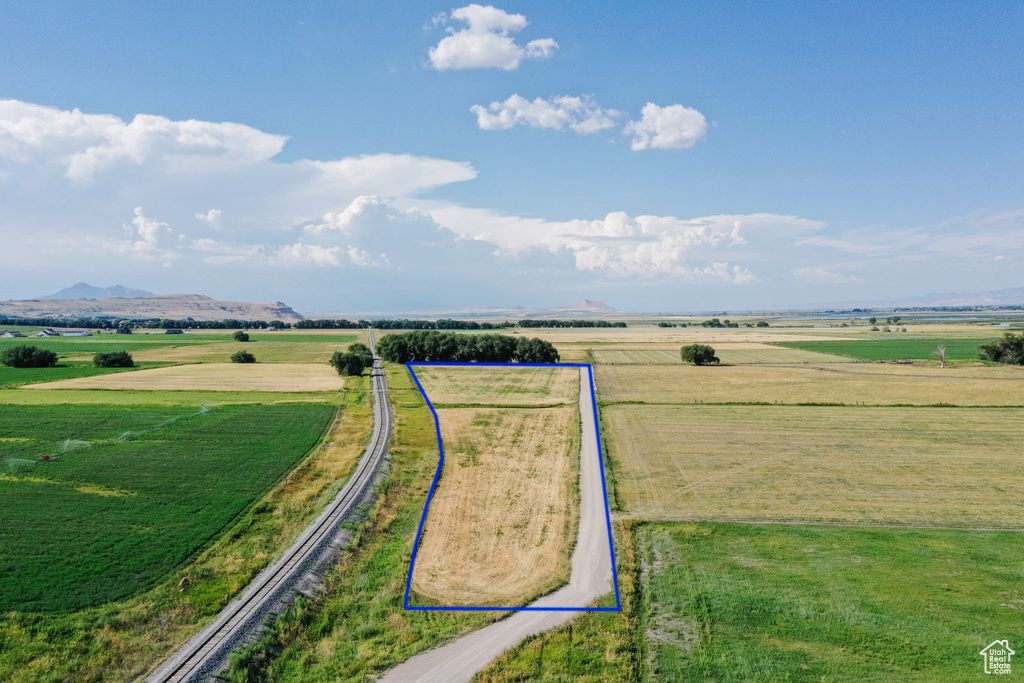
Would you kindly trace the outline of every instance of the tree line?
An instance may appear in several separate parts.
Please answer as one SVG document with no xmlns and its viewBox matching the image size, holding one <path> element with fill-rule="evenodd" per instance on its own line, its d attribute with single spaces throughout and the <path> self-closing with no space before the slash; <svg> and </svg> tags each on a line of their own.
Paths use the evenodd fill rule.
<svg viewBox="0 0 1024 683">
<path fill-rule="evenodd" d="M 399 334 L 385 335 L 377 344 L 377 352 L 383 360 L 394 363 L 404 363 L 412 361 L 453 362 L 490 362 L 553 363 L 559 361 L 559 353 L 551 343 L 537 338 L 518 338 L 494 334 L 464 335 L 433 330 L 420 330 Z"/>
<path fill-rule="evenodd" d="M 150 319 L 92 318 L 16 317 L 0 315 L 0 325 L 11 326 L 30 326 L 52 328 L 73 328 L 116 329 L 120 327 L 131 329 L 135 328 L 142 329 L 265 329 L 269 327 L 284 329 L 291 327 L 289 323 L 275 320 L 271 321 L 227 319 L 210 321 L 200 321 L 188 319 L 164 319 L 154 320 Z"/>
</svg>

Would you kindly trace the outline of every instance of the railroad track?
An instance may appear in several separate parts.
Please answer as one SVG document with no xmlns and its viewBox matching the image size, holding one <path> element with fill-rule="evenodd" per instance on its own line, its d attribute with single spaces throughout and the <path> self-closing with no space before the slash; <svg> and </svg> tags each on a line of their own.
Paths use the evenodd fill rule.
<svg viewBox="0 0 1024 683">
<path fill-rule="evenodd" d="M 194 636 L 146 678 L 147 683 L 193 683 L 205 680 L 219 671 L 224 665 L 231 652 L 253 628 L 258 628 L 269 611 L 297 582 L 329 545 L 340 522 L 353 510 L 375 479 L 386 454 L 392 423 L 392 412 L 387 397 L 387 384 L 380 358 L 376 354 L 374 334 L 370 329 L 370 345 L 374 352 L 371 381 L 374 398 L 374 425 L 371 441 L 351 478 L 328 506 L 306 529 L 277 562 L 260 573 L 240 597 L 226 606 L 214 621 Z"/>
</svg>

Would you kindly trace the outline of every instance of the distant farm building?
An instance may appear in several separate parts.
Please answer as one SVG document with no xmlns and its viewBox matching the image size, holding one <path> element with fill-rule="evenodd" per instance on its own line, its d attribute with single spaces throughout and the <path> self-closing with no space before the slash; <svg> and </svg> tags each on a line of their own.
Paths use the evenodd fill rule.
<svg viewBox="0 0 1024 683">
<path fill-rule="evenodd" d="M 3 334 L 4 338 L 23 338 L 25 335 L 19 331 L 8 331 Z"/>
<path fill-rule="evenodd" d="M 66 337 L 87 337 L 92 336 L 86 331 L 66 331 L 63 336 Z"/>
<path fill-rule="evenodd" d="M 166 331 L 165 329 L 165 334 L 183 334 L 183 330 L 179 329 L 167 329 Z"/>
<path fill-rule="evenodd" d="M 47 328 L 39 332 L 34 336 L 39 337 L 55 337 L 59 336 L 59 333 L 52 329 Z"/>
</svg>

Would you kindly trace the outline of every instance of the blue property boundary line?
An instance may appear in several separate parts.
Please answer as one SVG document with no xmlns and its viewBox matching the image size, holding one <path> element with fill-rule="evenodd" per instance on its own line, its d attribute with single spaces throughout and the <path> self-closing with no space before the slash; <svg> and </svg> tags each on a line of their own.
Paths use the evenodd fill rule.
<svg viewBox="0 0 1024 683">
<path fill-rule="evenodd" d="M 412 361 L 405 363 L 433 416 L 440 457 L 419 524 L 411 558 L 404 597 L 404 609 L 416 611 L 561 611 L 614 612 L 621 611 L 621 605 L 606 482 L 592 366 L 586 363 L 512 363 Z M 415 606 L 409 604 L 412 576 L 426 518 L 444 463 L 444 449 L 441 436 L 438 415 L 412 366 L 463 366 L 486 367 L 575 367 L 588 369 L 593 416 L 597 443 L 608 538 L 616 607 L 537 607 L 529 606 L 507 607 L 473 606 Z"/>
</svg>

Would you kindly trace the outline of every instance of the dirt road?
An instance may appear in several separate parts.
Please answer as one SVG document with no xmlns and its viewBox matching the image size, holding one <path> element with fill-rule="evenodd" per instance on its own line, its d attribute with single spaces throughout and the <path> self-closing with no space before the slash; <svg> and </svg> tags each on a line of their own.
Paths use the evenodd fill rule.
<svg viewBox="0 0 1024 683">
<path fill-rule="evenodd" d="M 547 608 L 561 608 L 585 606 L 612 590 L 612 568 L 601 466 L 594 423 L 589 368 L 581 368 L 580 387 L 581 442 L 580 459 L 580 513 L 579 534 L 573 555 L 570 584 L 532 603 L 530 607 Z M 529 636 L 557 626 L 579 615 L 580 611 L 519 611 L 500 621 L 439 648 L 415 656 L 378 679 L 382 683 L 457 683 L 470 681 L 474 674 L 505 651 Z"/>
</svg>

